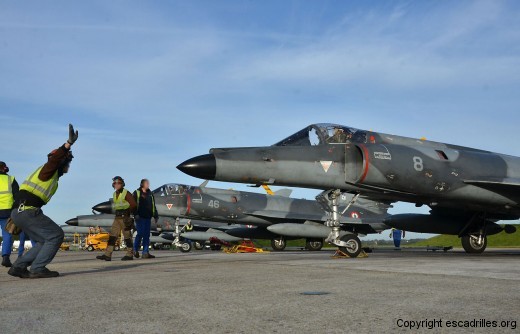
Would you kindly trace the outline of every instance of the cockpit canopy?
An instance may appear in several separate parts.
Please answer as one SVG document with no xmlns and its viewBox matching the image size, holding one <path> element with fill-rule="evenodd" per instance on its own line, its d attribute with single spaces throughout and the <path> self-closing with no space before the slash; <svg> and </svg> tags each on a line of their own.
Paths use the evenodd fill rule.
<svg viewBox="0 0 520 334">
<path fill-rule="evenodd" d="M 323 123 L 318 124 L 313 124 L 303 129 L 275 144 L 274 146 L 310 146 L 330 144 L 341 144 L 354 142 L 355 143 L 367 143 L 367 135 L 366 131 L 335 124 Z"/>
<path fill-rule="evenodd" d="M 191 187 L 192 186 L 170 183 L 172 184 L 166 184 L 154 190 L 153 193 L 156 196 L 162 197 L 166 196 L 181 195 L 186 193 Z"/>
</svg>

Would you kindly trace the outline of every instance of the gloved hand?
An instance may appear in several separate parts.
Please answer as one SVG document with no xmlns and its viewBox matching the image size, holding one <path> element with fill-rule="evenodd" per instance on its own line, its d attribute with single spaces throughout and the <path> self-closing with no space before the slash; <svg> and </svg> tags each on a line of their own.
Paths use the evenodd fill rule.
<svg viewBox="0 0 520 334">
<path fill-rule="evenodd" d="M 74 128 L 72 124 L 69 124 L 69 137 L 67 141 L 70 145 L 73 145 L 76 141 L 78 138 L 78 130 L 74 131 Z"/>
</svg>

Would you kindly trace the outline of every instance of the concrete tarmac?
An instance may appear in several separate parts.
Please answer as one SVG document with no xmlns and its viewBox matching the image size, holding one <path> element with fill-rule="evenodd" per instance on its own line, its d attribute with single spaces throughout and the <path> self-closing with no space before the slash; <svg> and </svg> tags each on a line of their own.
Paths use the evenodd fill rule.
<svg viewBox="0 0 520 334">
<path fill-rule="evenodd" d="M 409 332 L 456 333 L 460 332 L 483 333 L 513 333 L 519 331 L 520 313 L 520 250 L 487 250 L 483 255 L 468 255 L 459 250 L 447 252 L 377 250 L 367 258 L 349 259 L 331 259 L 332 251 L 313 252 L 293 251 L 252 254 L 228 254 L 210 251 L 196 251 L 186 254 L 175 251 L 155 251 L 156 259 L 137 259 L 127 262 L 119 261 L 125 252 L 116 252 L 111 263 L 94 259 L 100 252 L 60 252 L 49 267 L 63 275 L 52 279 L 20 279 L 9 276 L 5 267 L 0 271 L 0 333 L 287 333 L 386 333 Z M 498 327 L 482 328 L 482 319 Z M 446 325 L 474 326 L 454 329 Z M 429 321 L 416 324 L 411 321 Z"/>
</svg>

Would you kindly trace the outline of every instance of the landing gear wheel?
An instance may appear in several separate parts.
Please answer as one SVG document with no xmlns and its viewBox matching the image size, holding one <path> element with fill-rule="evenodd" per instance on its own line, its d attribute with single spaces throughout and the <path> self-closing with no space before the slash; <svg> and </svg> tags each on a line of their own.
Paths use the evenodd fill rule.
<svg viewBox="0 0 520 334">
<path fill-rule="evenodd" d="M 306 239 L 306 249 L 310 251 L 319 251 L 322 249 L 323 245 L 323 240 L 321 239 Z"/>
<path fill-rule="evenodd" d="M 487 245 L 487 236 L 471 235 L 466 235 L 461 237 L 461 242 L 464 249 L 467 253 L 475 254 L 479 254 L 481 253 L 486 249 Z"/>
<path fill-rule="evenodd" d="M 114 251 L 119 251 L 120 250 L 120 246 L 115 246 L 114 249 Z"/>
<path fill-rule="evenodd" d="M 204 244 L 200 242 L 198 242 L 198 241 L 194 243 L 194 248 L 197 250 L 203 250 L 204 248 Z"/>
<path fill-rule="evenodd" d="M 283 238 L 279 238 L 277 239 L 272 239 L 271 242 L 271 246 L 274 251 L 283 251 L 286 247 L 286 240 Z"/>
<path fill-rule="evenodd" d="M 359 238 L 356 235 L 352 234 L 348 234 L 340 238 L 340 240 L 347 243 L 347 246 L 343 247 L 339 247 L 339 250 L 347 255 L 352 258 L 356 258 L 361 252 L 362 251 L 361 242 Z"/>
<path fill-rule="evenodd" d="M 186 253 L 190 252 L 192 248 L 192 247 L 191 243 L 187 242 L 185 242 L 181 244 L 179 248 L 181 252 Z"/>
<path fill-rule="evenodd" d="M 91 245 L 90 244 L 87 248 L 88 251 L 90 252 L 94 251 L 94 247 Z"/>
</svg>

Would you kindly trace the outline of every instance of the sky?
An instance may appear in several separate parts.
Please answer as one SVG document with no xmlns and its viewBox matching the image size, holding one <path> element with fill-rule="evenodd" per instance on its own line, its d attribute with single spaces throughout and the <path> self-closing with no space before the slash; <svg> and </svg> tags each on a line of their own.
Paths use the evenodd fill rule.
<svg viewBox="0 0 520 334">
<path fill-rule="evenodd" d="M 171 182 L 198 185 L 202 181 L 188 176 L 174 168 L 182 161 L 207 152 L 212 147 L 261 146 L 270 145 L 312 123 L 331 122 L 359 128 L 474 147 L 519 156 L 518 125 L 520 118 L 520 3 L 514 1 L 123 1 L 0 1 L 0 159 L 7 162 L 19 182 L 46 161 L 46 154 L 66 141 L 69 121 L 79 130 L 79 140 L 73 148 L 75 158 L 69 174 L 60 179 L 60 189 L 44 211 L 59 224 L 79 214 L 89 214 L 91 206 L 112 196 L 111 177 L 123 175 L 130 190 L 136 189 L 141 178 L 150 178 L 152 187 Z M 397 204 L 391 212 L 428 212 L 408 204 Z M 256 191 L 244 185 L 211 182 L 210 186 Z M 314 190 L 294 189 L 294 197 L 312 198 L 318 193 Z"/>
</svg>

